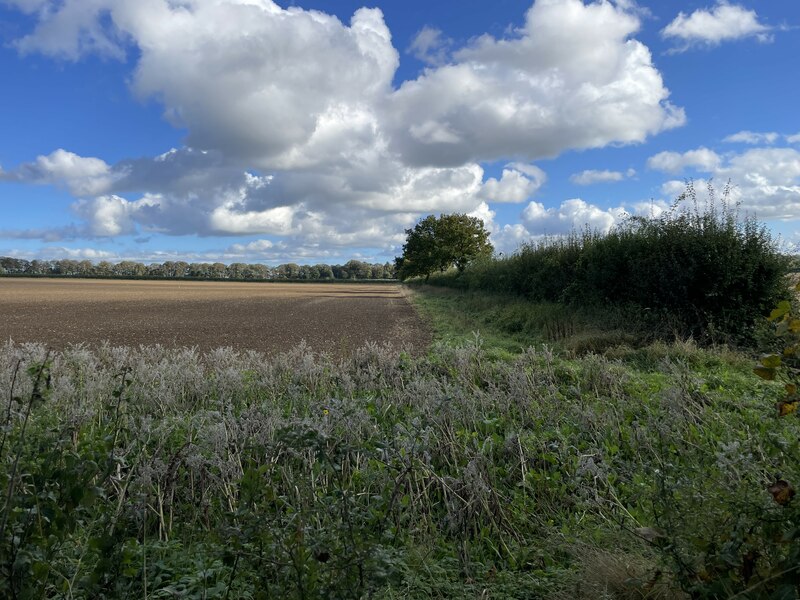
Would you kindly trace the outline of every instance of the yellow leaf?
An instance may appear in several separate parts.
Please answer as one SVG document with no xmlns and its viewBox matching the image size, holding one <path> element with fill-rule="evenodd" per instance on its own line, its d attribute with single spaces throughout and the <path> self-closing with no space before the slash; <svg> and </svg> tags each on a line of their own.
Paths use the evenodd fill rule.
<svg viewBox="0 0 800 600">
<path fill-rule="evenodd" d="M 778 305 L 770 314 L 769 319 L 771 321 L 777 320 L 787 314 L 791 309 L 791 304 L 787 301 L 781 301 Z"/>
<path fill-rule="evenodd" d="M 775 380 L 776 376 L 776 372 L 774 368 L 759 367 L 754 368 L 754 373 L 759 377 L 766 380 L 771 381 Z"/>
<path fill-rule="evenodd" d="M 786 385 L 785 383 L 785 389 L 788 396 L 794 396 L 797 392 L 797 387 L 796 385 L 791 383 L 787 383 Z"/>
<path fill-rule="evenodd" d="M 782 361 L 780 356 L 775 354 L 763 355 L 759 363 L 765 367 L 774 369 L 781 366 Z"/>
<path fill-rule="evenodd" d="M 792 319 L 789 324 L 789 330 L 794 333 L 800 331 L 800 319 Z"/>
<path fill-rule="evenodd" d="M 782 401 L 777 403 L 777 407 L 779 412 L 779 416 L 783 417 L 793 413 L 797 412 L 798 408 L 798 401 L 796 400 L 794 401 Z"/>
</svg>

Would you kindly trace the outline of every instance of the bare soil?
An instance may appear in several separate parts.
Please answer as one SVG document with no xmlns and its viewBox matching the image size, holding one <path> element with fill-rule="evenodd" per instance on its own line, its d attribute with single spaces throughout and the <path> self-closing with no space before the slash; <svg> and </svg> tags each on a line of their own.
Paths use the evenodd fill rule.
<svg viewBox="0 0 800 600">
<path fill-rule="evenodd" d="M 369 341 L 413 346 L 419 352 L 431 342 L 429 332 L 397 285 L 383 284 L 316 284 L 98 280 L 0 278 L 0 342 L 11 339 L 15 342 L 41 342 L 57 350 L 72 344 L 83 343 L 93 346 L 106 341 L 114 345 L 137 345 L 195 346 L 202 350 L 227 346 L 273 353 L 292 349 L 304 340 L 313 350 L 345 354 Z"/>
</svg>

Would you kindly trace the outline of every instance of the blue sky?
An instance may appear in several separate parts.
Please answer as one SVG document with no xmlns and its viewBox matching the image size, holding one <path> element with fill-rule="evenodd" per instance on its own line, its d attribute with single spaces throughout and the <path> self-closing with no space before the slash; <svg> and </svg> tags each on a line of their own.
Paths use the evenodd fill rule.
<svg viewBox="0 0 800 600">
<path fill-rule="evenodd" d="M 295 0 L 0 0 L 0 254 L 24 257 L 245 262 L 344 262 L 350 258 L 389 261 L 401 250 L 405 230 L 427 213 L 464 212 L 483 217 L 498 251 L 511 252 L 522 242 L 585 227 L 607 230 L 627 215 L 664 211 L 692 178 L 701 190 L 710 178 L 720 188 L 729 180 L 741 211 L 758 216 L 789 246 L 800 239 L 800 3 L 782 2 L 514 0 L 402 1 Z"/>
</svg>

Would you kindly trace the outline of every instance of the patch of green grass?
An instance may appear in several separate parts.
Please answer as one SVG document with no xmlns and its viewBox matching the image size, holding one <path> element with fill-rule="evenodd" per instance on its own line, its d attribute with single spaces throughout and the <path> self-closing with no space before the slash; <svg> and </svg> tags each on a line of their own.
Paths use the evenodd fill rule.
<svg viewBox="0 0 800 600">
<path fill-rule="evenodd" d="M 432 286 L 414 285 L 412 296 L 414 304 L 430 325 L 438 342 L 454 345 L 471 343 L 477 333 L 495 358 L 511 357 L 529 348 L 545 344 L 565 354 L 576 356 L 592 353 L 601 354 L 616 347 L 637 348 L 648 344 L 653 340 L 645 326 L 638 322 L 633 309 L 627 311 L 619 308 L 578 307 L 549 302 L 528 301 L 517 296 L 460 290 Z"/>
</svg>

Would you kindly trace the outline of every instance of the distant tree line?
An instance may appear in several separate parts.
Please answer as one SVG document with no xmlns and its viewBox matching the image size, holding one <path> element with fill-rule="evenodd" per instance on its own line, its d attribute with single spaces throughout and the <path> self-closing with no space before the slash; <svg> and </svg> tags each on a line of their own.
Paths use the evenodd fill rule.
<svg viewBox="0 0 800 600">
<path fill-rule="evenodd" d="M 189 263 L 182 261 L 170 261 L 147 264 L 131 261 L 123 261 L 116 263 L 105 261 L 94 263 L 88 260 L 30 260 L 8 257 L 0 257 L 0 275 L 54 276 L 71 277 L 163 278 L 172 279 L 190 278 L 197 279 L 240 280 L 380 280 L 395 278 L 395 266 L 388 262 L 372 264 L 352 259 L 343 265 L 330 265 L 326 264 L 304 265 L 289 263 L 273 267 L 261 264 L 232 263 L 227 265 L 219 262 L 211 263 Z"/>
</svg>

